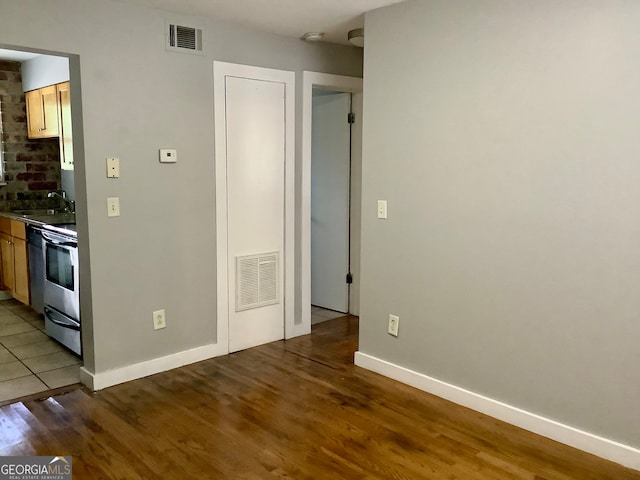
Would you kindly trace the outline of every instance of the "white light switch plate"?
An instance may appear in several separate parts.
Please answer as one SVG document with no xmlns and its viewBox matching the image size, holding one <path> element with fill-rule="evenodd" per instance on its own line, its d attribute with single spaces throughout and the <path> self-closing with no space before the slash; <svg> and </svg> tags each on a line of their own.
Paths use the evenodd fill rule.
<svg viewBox="0 0 640 480">
<path fill-rule="evenodd" d="M 160 152 L 160 162 L 163 163 L 176 163 L 177 161 L 177 150 L 173 149 L 161 149 Z"/>
<path fill-rule="evenodd" d="M 377 218 L 380 219 L 387 219 L 387 201 L 385 200 L 378 200 L 377 205 Z"/>
<path fill-rule="evenodd" d="M 107 171 L 107 177 L 110 178 L 119 178 L 120 174 L 119 169 L 119 159 L 117 158 L 108 158 L 106 159 Z"/>
<path fill-rule="evenodd" d="M 113 217 L 120 216 L 119 198 L 117 197 L 116 197 L 107 198 L 108 213 L 108 217 Z"/>
</svg>

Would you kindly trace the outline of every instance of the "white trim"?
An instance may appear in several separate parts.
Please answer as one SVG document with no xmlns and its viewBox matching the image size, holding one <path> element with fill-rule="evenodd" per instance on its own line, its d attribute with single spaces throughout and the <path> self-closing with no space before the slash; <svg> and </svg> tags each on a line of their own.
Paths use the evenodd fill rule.
<svg viewBox="0 0 640 480">
<path fill-rule="evenodd" d="M 295 327 L 301 336 L 310 333 L 311 327 L 311 179 L 312 101 L 313 87 L 321 88 L 344 92 L 359 93 L 363 91 L 363 82 L 362 78 L 335 75 L 308 71 L 303 71 L 302 146 L 301 195 L 301 322 Z M 355 112 L 357 121 L 362 119 L 361 112 Z"/>
<path fill-rule="evenodd" d="M 286 151 L 285 166 L 285 217 L 284 222 L 285 226 L 284 241 L 284 273 L 285 277 L 284 290 L 285 304 L 284 302 L 285 323 L 284 338 L 288 339 L 297 336 L 295 330 L 295 232 L 296 228 L 295 219 L 296 196 L 295 187 L 295 137 L 296 133 L 295 104 L 296 93 L 295 86 L 295 72 L 283 71 L 278 71 L 285 85 L 285 147 Z"/>
<path fill-rule="evenodd" d="M 618 463 L 633 469 L 640 470 L 640 450 L 578 429 L 453 385 L 358 351 L 355 355 L 354 364 L 458 404 L 567 445 Z"/>
<path fill-rule="evenodd" d="M 112 386 L 170 370 L 225 354 L 227 352 L 222 352 L 217 344 L 212 344 L 158 358 L 119 368 L 98 373 L 92 373 L 82 366 L 80 370 L 80 379 L 82 383 L 94 391 L 103 389 Z"/>
<path fill-rule="evenodd" d="M 213 61 L 214 77 L 215 159 L 216 207 L 217 321 L 217 343 L 224 346 L 228 354 L 229 293 L 227 260 L 228 256 L 226 139 L 225 76 L 250 78 L 283 83 L 285 87 L 285 202 L 284 221 L 285 225 L 284 240 L 284 338 L 291 338 L 295 336 L 295 313 L 294 309 L 295 295 L 295 136 L 295 72 L 223 62 Z"/>
<path fill-rule="evenodd" d="M 228 283 L 228 264 L 227 260 L 228 254 L 227 231 L 227 195 L 226 142 L 226 135 L 224 130 L 226 113 L 225 102 L 225 83 L 223 66 L 214 61 L 214 117 L 215 161 L 216 215 L 216 243 L 217 287 L 216 342 L 221 345 L 225 345 L 228 354 L 228 332 L 229 306 Z"/>
</svg>

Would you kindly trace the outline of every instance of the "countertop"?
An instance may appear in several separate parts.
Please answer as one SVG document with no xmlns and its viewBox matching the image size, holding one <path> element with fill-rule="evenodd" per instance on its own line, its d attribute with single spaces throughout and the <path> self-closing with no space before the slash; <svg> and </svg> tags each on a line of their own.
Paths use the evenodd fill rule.
<svg viewBox="0 0 640 480">
<path fill-rule="evenodd" d="M 0 216 L 21 221 L 27 224 L 75 237 L 77 237 L 75 225 L 75 213 L 66 213 L 60 212 L 52 214 L 43 213 L 29 214 L 22 214 L 10 211 L 0 211 Z"/>
</svg>

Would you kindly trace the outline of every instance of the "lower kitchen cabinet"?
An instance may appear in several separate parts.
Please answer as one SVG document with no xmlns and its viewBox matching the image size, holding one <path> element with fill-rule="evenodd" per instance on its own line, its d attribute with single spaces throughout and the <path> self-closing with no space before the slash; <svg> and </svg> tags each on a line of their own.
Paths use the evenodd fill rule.
<svg viewBox="0 0 640 480">
<path fill-rule="evenodd" d="M 28 258 L 26 240 L 17 238 L 14 237 L 13 243 L 14 255 L 14 287 L 13 294 L 14 298 L 27 305 L 30 305 L 30 290 Z"/>
<path fill-rule="evenodd" d="M 2 270 L 2 283 L 4 287 L 9 290 L 14 298 L 25 304 L 29 305 L 29 272 L 25 223 L 20 221 L 8 219 L 4 217 L 0 219 L 0 251 Z"/>
<path fill-rule="evenodd" d="M 13 246 L 11 240 L 11 236 L 4 233 L 0 233 L 0 253 L 2 261 L 2 282 L 4 287 L 12 292 L 15 288 L 14 267 L 15 263 L 13 250 Z"/>
</svg>

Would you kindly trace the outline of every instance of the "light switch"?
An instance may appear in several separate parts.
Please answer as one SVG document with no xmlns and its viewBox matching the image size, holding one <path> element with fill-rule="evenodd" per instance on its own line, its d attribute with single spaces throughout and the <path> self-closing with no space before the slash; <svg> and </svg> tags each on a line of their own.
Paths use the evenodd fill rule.
<svg viewBox="0 0 640 480">
<path fill-rule="evenodd" d="M 119 159 L 117 158 L 108 158 L 106 159 L 107 167 L 107 177 L 110 178 L 119 178 L 120 175 L 119 170 Z"/>
<path fill-rule="evenodd" d="M 160 162 L 163 163 L 176 163 L 177 161 L 177 150 L 173 149 L 161 149 L 160 152 Z"/>
<path fill-rule="evenodd" d="M 377 218 L 380 219 L 387 219 L 387 201 L 385 200 L 378 200 L 377 205 Z"/>
<path fill-rule="evenodd" d="M 108 213 L 108 217 L 113 217 L 120 216 L 119 198 L 117 197 L 116 197 L 107 198 Z"/>
</svg>

